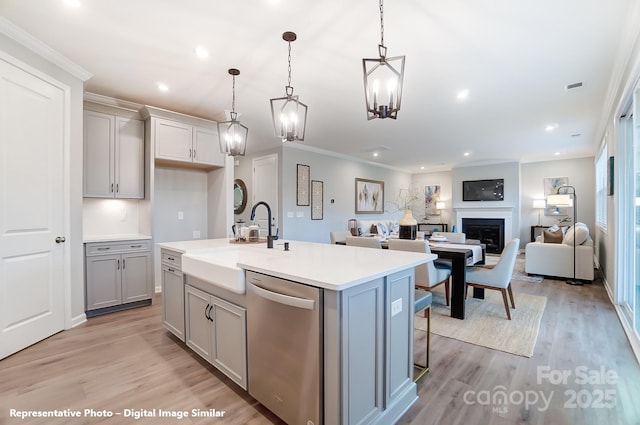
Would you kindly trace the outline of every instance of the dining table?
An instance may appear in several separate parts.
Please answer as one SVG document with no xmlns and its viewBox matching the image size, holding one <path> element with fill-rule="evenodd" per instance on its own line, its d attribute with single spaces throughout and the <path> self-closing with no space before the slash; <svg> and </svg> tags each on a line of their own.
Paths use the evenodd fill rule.
<svg viewBox="0 0 640 425">
<path fill-rule="evenodd" d="M 451 260 L 451 282 L 450 313 L 451 317 L 463 320 L 465 316 L 466 269 L 469 264 L 469 259 L 473 259 L 474 255 L 472 246 L 477 243 L 457 244 L 453 247 L 454 244 L 445 244 L 448 246 L 442 246 L 438 243 L 432 244 L 426 239 L 424 243 L 429 243 L 431 252 L 438 255 L 438 258 Z M 484 289 L 473 287 L 473 298 L 484 299 Z M 482 255 L 480 260 L 475 264 L 484 264 L 486 247 L 480 244 L 482 251 Z M 381 240 L 381 247 L 388 250 L 388 244 L 386 240 Z M 344 241 L 336 243 L 344 245 Z"/>
<path fill-rule="evenodd" d="M 446 247 L 439 247 L 436 245 L 430 245 L 431 252 L 438 255 L 438 258 L 445 259 L 450 259 L 452 267 L 451 275 L 450 316 L 459 319 L 465 319 L 465 313 L 466 271 L 469 258 L 473 258 L 473 251 L 471 247 L 464 244 L 459 244 L 460 248 Z M 473 298 L 484 299 L 484 289 L 473 287 Z"/>
</svg>

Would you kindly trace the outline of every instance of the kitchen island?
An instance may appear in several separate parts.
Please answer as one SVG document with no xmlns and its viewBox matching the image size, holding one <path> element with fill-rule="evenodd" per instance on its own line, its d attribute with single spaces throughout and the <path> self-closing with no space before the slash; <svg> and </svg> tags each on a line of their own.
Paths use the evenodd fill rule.
<svg viewBox="0 0 640 425">
<path fill-rule="evenodd" d="M 159 243 L 162 252 L 163 274 L 163 320 L 165 327 L 287 422 L 312 424 L 393 423 L 416 401 L 417 395 L 413 375 L 413 323 L 414 267 L 437 258 L 432 254 L 386 251 L 297 241 L 276 241 L 273 249 L 267 249 L 265 244 L 235 244 L 225 239 Z M 297 287 L 317 290 L 315 302 L 285 295 L 307 309 L 307 313 L 293 311 L 293 307 L 279 306 L 283 322 L 278 325 L 274 315 L 266 315 L 250 300 L 265 291 L 267 281 L 277 280 L 293 290 Z M 255 367 L 266 357 L 275 353 L 288 360 L 274 363 L 291 364 L 291 374 L 284 371 L 280 390 L 277 382 L 279 373 L 275 366 L 272 374 L 262 374 Z M 276 382 L 268 385 L 272 392 L 267 398 L 257 392 L 262 382 L 255 379 L 263 375 L 269 380 L 273 375 Z M 272 323 L 277 337 L 263 338 L 265 330 L 255 331 L 255 323 Z M 289 393 L 304 399 L 313 399 L 308 411 L 300 407 L 300 400 L 289 399 Z M 306 325 L 305 317 L 317 316 L 317 325 Z"/>
</svg>

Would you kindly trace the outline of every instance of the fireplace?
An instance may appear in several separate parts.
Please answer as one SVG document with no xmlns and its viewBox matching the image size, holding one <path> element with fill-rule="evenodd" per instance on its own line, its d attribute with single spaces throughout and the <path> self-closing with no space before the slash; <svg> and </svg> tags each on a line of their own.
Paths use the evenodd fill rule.
<svg viewBox="0 0 640 425">
<path fill-rule="evenodd" d="M 501 218 L 462 218 L 462 232 L 466 234 L 466 239 L 476 239 L 481 241 L 479 242 L 486 244 L 486 252 L 500 254 L 504 248 L 505 240 L 505 220 Z"/>
</svg>

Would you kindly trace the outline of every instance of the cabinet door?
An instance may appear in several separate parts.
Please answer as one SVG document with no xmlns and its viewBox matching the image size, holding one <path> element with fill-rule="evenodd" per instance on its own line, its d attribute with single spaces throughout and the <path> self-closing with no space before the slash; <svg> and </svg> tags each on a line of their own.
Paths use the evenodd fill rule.
<svg viewBox="0 0 640 425">
<path fill-rule="evenodd" d="M 246 310 L 242 308 L 212 296 L 213 308 L 210 314 L 213 320 L 212 347 L 212 363 L 220 370 L 240 386 L 245 389 L 247 388 L 247 360 L 246 337 Z"/>
<path fill-rule="evenodd" d="M 139 120 L 115 117 L 116 138 L 115 149 L 115 197 L 119 198 L 144 199 L 144 122 Z"/>
<path fill-rule="evenodd" d="M 121 255 L 105 255 L 103 256 L 88 257 L 86 263 L 87 268 L 86 272 L 87 300 L 87 310 L 91 310 L 116 305 L 121 304 Z"/>
<path fill-rule="evenodd" d="M 223 167 L 225 163 L 225 155 L 220 152 L 217 130 L 212 130 L 199 127 L 193 127 L 193 163 L 215 165 Z"/>
<path fill-rule="evenodd" d="M 162 313 L 163 323 L 166 328 L 183 341 L 185 341 L 184 289 L 183 276 L 182 272 L 174 268 L 167 265 L 162 265 Z"/>
<path fill-rule="evenodd" d="M 186 321 L 185 325 L 186 335 L 186 344 L 198 354 L 211 363 L 211 322 L 209 318 L 209 311 L 212 307 L 209 295 L 186 284 L 185 294 L 186 298 L 185 303 L 185 311 Z"/>
<path fill-rule="evenodd" d="M 184 124 L 175 121 L 160 119 L 155 119 L 155 158 L 160 159 L 192 162 L 192 125 Z"/>
<path fill-rule="evenodd" d="M 84 197 L 93 197 L 110 198 L 114 196 L 114 151 L 115 147 L 114 124 L 114 116 L 97 112 L 89 111 L 84 111 Z"/>
<path fill-rule="evenodd" d="M 122 282 L 122 302 L 124 303 L 137 301 L 151 298 L 150 280 L 151 260 L 149 251 L 139 253 L 123 254 L 121 260 Z"/>
</svg>

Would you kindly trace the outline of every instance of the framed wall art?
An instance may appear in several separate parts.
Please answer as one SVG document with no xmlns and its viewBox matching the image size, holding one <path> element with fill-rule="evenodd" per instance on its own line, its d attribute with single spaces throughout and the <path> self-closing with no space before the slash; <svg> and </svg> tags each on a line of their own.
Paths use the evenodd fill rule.
<svg viewBox="0 0 640 425">
<path fill-rule="evenodd" d="M 558 189 L 561 187 L 569 184 L 568 177 L 553 177 L 549 178 L 544 178 L 544 192 L 545 198 L 549 195 L 558 194 Z M 551 205 L 547 205 L 545 212 L 545 216 L 568 216 L 568 207 L 559 207 Z"/>
<path fill-rule="evenodd" d="M 323 220 L 323 181 L 311 180 L 311 220 Z"/>
<path fill-rule="evenodd" d="M 430 185 L 425 187 L 425 216 L 435 215 L 439 215 L 439 211 L 436 208 L 436 202 L 440 200 L 441 192 L 440 185 Z"/>
<path fill-rule="evenodd" d="M 296 205 L 301 206 L 310 206 L 310 166 L 302 164 L 297 164 L 297 168 L 296 199 Z"/>
<path fill-rule="evenodd" d="M 380 214 L 384 212 L 384 181 L 355 178 L 355 214 Z"/>
</svg>

